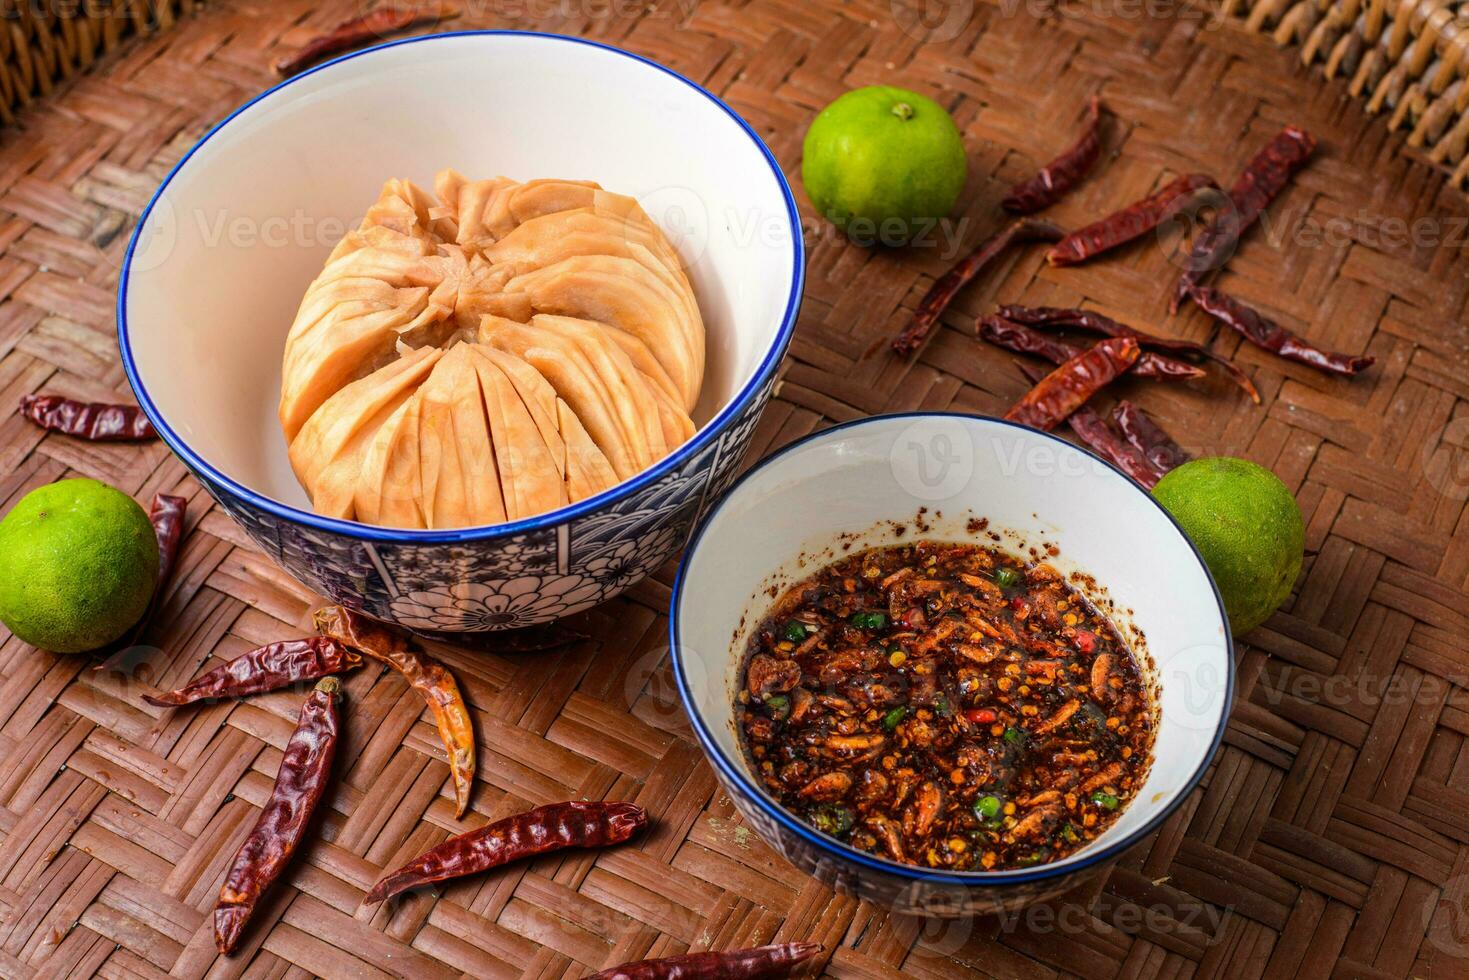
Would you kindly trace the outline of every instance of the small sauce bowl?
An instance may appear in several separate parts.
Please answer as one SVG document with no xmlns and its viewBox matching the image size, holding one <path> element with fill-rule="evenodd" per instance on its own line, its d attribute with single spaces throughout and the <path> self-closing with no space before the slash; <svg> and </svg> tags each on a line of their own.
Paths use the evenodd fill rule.
<svg viewBox="0 0 1469 980">
<path fill-rule="evenodd" d="M 840 890 L 908 914 L 950 918 L 1007 911 L 1061 895 L 1106 871 L 1118 856 L 1158 828 L 1198 784 L 1222 740 L 1234 687 L 1233 644 L 1222 602 L 1201 557 L 1166 511 L 1142 488 L 1097 457 L 1052 435 L 1002 420 L 963 415 L 924 413 L 874 417 L 830 428 L 792 444 L 751 469 L 707 514 L 684 558 L 672 598 L 670 636 L 676 683 L 694 731 L 728 795 L 751 828 L 793 864 Z M 798 820 L 773 800 L 752 771 L 740 741 L 735 705 L 749 635 L 781 592 L 848 552 L 924 539 L 980 542 L 1054 567 L 1113 621 L 1141 664 L 1154 701 L 1156 728 L 1153 760 L 1145 783 L 1114 824 L 1088 845 L 1058 861 L 1016 870 L 949 872 L 902 864 L 852 848 Z"/>
</svg>

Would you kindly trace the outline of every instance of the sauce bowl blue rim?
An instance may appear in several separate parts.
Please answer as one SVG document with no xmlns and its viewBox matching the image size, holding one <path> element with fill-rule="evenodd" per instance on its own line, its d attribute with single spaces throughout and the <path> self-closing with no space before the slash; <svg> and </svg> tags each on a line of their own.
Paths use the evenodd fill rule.
<svg viewBox="0 0 1469 980">
<path fill-rule="evenodd" d="M 596 41 L 545 32 L 502 30 L 468 30 L 417 36 L 380 44 L 336 58 L 281 82 L 243 103 L 215 126 L 176 163 L 150 199 L 130 239 L 122 265 L 117 302 L 118 341 L 126 375 L 138 402 L 167 445 L 191 468 L 251 506 L 291 522 L 361 540 L 411 544 L 448 543 L 494 539 L 567 523 L 619 501 L 677 469 L 721 435 L 738 413 L 744 410 L 776 370 L 790 344 L 803 295 L 805 248 L 800 217 L 791 188 L 773 154 L 750 125 L 721 99 L 678 72 L 640 55 Z M 653 68 L 680 81 L 716 105 L 740 126 L 766 159 L 784 198 L 794 244 L 792 285 L 777 337 L 752 377 L 708 424 L 678 450 L 637 476 L 595 496 L 542 515 L 496 525 L 440 530 L 391 529 L 331 518 L 293 507 L 247 488 L 206 462 L 168 425 L 141 382 L 130 345 L 126 303 L 134 253 L 151 213 L 177 174 L 208 141 L 248 108 L 297 82 L 332 66 L 394 47 L 443 39 L 478 36 L 530 37 L 582 45 L 610 52 Z"/>
<path fill-rule="evenodd" d="M 1106 461 L 1085 447 L 1076 446 L 1052 434 L 999 418 L 955 412 L 906 412 L 872 416 L 842 423 L 796 440 L 752 466 L 712 506 L 692 536 L 678 570 L 672 592 L 669 619 L 669 640 L 676 685 L 701 747 L 717 770 L 778 824 L 821 852 L 864 868 L 928 885 L 946 885 L 968 888 L 1022 884 L 1072 875 L 1114 858 L 1157 829 L 1188 798 L 1214 760 L 1226 730 L 1232 707 L 1235 681 L 1234 642 L 1227 615 L 1218 587 L 1199 553 L 1172 515 L 1150 494 Z M 1224 628 L 1226 679 L 1221 715 L 1209 749 L 1181 791 L 1152 820 L 1125 837 L 1071 864 L 1049 864 L 1029 869 L 974 872 L 940 872 L 900 863 L 859 851 L 797 820 L 750 779 L 743 767 L 725 756 L 696 707 L 681 653 L 680 632 L 681 609 L 689 568 L 706 531 L 747 480 L 786 455 L 816 440 L 828 439 L 864 425 L 910 418 L 951 418 L 991 422 L 1035 433 L 1082 453 L 1114 471 L 1166 517 L 1192 551 L 1213 591 Z"/>
</svg>

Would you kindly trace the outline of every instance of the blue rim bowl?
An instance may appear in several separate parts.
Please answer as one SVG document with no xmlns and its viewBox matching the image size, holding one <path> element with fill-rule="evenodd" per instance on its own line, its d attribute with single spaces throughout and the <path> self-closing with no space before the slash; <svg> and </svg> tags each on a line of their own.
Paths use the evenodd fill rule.
<svg viewBox="0 0 1469 980">
<path fill-rule="evenodd" d="M 263 549 L 303 581 L 334 599 L 386 620 L 403 621 L 393 610 L 393 600 L 432 594 L 438 612 L 403 624 L 422 631 L 469 632 L 515 628 L 549 621 L 617 595 L 678 552 L 702 508 L 732 480 L 792 337 L 802 295 L 805 256 L 799 214 L 791 189 L 772 153 L 748 123 L 724 102 L 693 81 L 649 59 L 594 41 L 540 32 L 462 31 L 405 38 L 344 55 L 279 83 L 235 109 L 182 157 L 152 196 L 130 240 L 123 263 L 117 299 L 118 339 L 126 375 L 140 404 L 166 444 Z M 325 517 L 255 487 L 190 444 L 150 390 L 136 345 L 137 330 L 151 327 L 151 318 L 131 307 L 140 277 L 154 274 L 160 264 L 138 262 L 139 252 L 164 232 L 153 226 L 161 208 L 173 222 L 171 191 L 216 141 L 228 142 L 237 121 L 251 113 L 281 111 L 305 105 L 338 76 L 409 52 L 426 64 L 439 55 L 435 46 L 483 42 L 489 45 L 535 43 L 552 56 L 560 44 L 621 59 L 675 83 L 736 124 L 760 156 L 779 190 L 781 233 L 789 237 L 789 286 L 779 323 L 753 369 L 689 442 L 644 472 L 596 496 L 541 515 L 499 525 L 437 530 L 394 529 Z M 505 583 L 528 577 L 538 581 L 511 586 L 511 601 L 550 584 L 554 597 L 538 612 L 535 601 L 504 611 Z M 613 570 L 592 574 L 587 563 L 597 561 Z M 465 609 L 451 608 L 467 594 L 472 596 Z M 583 587 L 562 580 L 580 575 Z M 512 560 L 499 560 L 507 549 L 515 554 Z M 435 161 L 472 166 L 473 161 Z M 391 174 L 373 172 L 379 182 Z M 278 429 L 264 437 L 281 439 Z"/>
<path fill-rule="evenodd" d="M 675 683 L 696 737 L 730 798 L 763 839 L 798 867 L 843 891 L 907 914 L 946 918 L 1010 911 L 1063 894 L 1106 870 L 1121 854 L 1159 828 L 1199 785 L 1222 740 L 1234 691 L 1233 643 L 1222 599 L 1199 554 L 1174 520 L 1150 494 L 1093 453 L 1051 435 L 1009 421 L 961 414 L 916 412 L 877 416 L 840 424 L 797 440 L 750 468 L 706 514 L 690 540 L 673 589 L 668 631 Z M 1118 501 L 1127 502 L 1130 527 L 1110 540 L 1078 541 L 1076 551 L 1113 552 L 1129 533 L 1145 534 L 1157 547 L 1115 557 L 1117 569 L 1137 568 L 1125 594 L 1111 594 L 1133 623 L 1151 617 L 1157 629 L 1135 629 L 1118 619 L 1124 635 L 1145 657 L 1156 697 L 1164 706 L 1150 779 L 1109 832 L 1067 859 L 1030 868 L 984 872 L 945 872 L 896 862 L 852 848 L 800 821 L 776 801 L 752 774 L 735 730 L 733 702 L 748 635 L 776 595 L 848 551 L 924 538 L 971 540 L 970 519 L 985 518 L 987 530 L 1014 528 L 1021 543 L 1058 542 L 1063 563 L 1069 550 L 1066 527 L 1079 526 Z M 915 445 L 969 457 L 968 479 L 927 486 L 907 460 Z M 1050 462 L 1040 500 L 1026 474 L 1005 473 L 1007 460 L 1034 459 L 1037 452 Z M 1164 622 L 1168 602 L 1186 602 L 1207 624 Z M 1197 700 L 1180 735 L 1165 715 L 1190 693 Z M 1171 778 L 1160 791 L 1153 786 L 1164 753 L 1176 752 L 1185 741 L 1189 758 L 1170 759 Z M 1161 596 L 1146 595 L 1158 561 L 1172 562 Z M 1014 491 L 1007 521 L 995 521 L 992 503 Z M 762 563 L 741 552 L 740 538 L 770 556 Z M 1060 516 L 1056 502 L 1072 501 L 1076 511 Z M 927 533 L 914 533 L 915 521 L 929 523 Z"/>
</svg>

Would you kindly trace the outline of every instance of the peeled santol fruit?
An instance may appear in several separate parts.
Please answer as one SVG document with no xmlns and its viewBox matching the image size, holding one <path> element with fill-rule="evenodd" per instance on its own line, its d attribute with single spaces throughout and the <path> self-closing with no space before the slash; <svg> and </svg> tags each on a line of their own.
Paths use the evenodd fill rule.
<svg viewBox="0 0 1469 980">
<path fill-rule="evenodd" d="M 694 293 L 676 252 L 634 199 L 579 181 L 467 180 L 451 170 L 438 174 L 435 198 L 407 181 L 390 180 L 359 228 L 343 238 L 303 299 L 285 348 L 280 416 L 293 468 L 320 514 L 404 528 L 448 528 L 518 521 L 594 495 L 652 466 L 690 438 L 704 371 L 704 328 Z"/>
</svg>

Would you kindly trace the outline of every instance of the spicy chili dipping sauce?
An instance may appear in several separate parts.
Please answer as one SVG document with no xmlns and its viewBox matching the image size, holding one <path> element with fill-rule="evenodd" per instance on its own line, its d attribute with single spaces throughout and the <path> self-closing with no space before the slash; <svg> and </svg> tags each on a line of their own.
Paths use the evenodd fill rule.
<svg viewBox="0 0 1469 980">
<path fill-rule="evenodd" d="M 854 847 L 901 862 L 963 872 L 1018 868 L 1062 858 L 1098 836 L 1115 820 L 1146 778 L 1154 736 L 1153 714 L 1138 663 L 1113 626 L 1046 564 L 1030 565 L 982 546 L 924 541 L 847 556 L 791 589 L 752 635 L 736 712 L 754 769 L 776 800 L 809 825 Z"/>
</svg>

